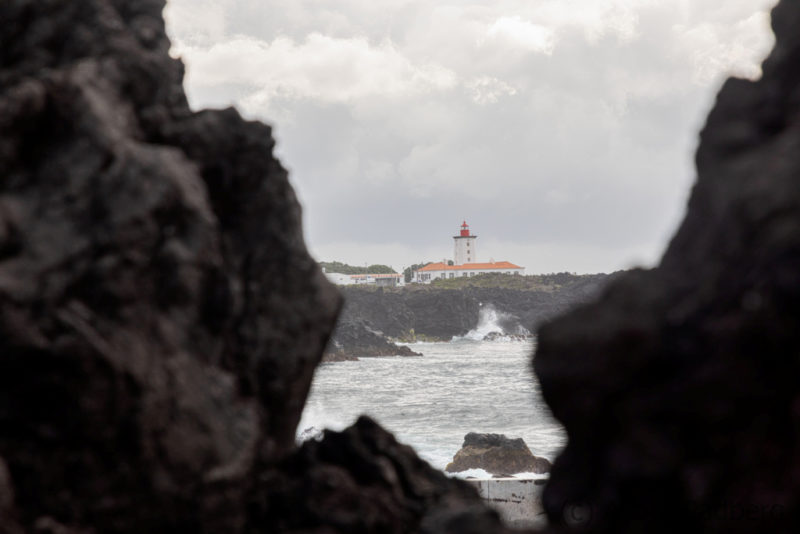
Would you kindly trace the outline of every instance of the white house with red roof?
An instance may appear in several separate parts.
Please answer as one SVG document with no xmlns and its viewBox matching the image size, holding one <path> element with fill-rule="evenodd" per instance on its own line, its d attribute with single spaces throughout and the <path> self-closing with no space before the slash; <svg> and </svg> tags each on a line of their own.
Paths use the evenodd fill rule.
<svg viewBox="0 0 800 534">
<path fill-rule="evenodd" d="M 415 271 L 413 281 L 419 283 L 429 283 L 436 279 L 464 277 L 469 277 L 486 273 L 498 273 L 524 275 L 524 268 L 507 261 L 477 263 L 476 245 L 477 235 L 472 234 L 465 220 L 461 226 L 460 235 L 453 236 L 454 242 L 454 258 L 452 266 L 444 262 L 432 263 Z"/>
</svg>

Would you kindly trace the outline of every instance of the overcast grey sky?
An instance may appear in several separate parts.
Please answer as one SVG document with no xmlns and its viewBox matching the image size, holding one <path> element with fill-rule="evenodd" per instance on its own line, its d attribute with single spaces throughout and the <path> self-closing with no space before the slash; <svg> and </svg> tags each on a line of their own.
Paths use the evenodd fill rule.
<svg viewBox="0 0 800 534">
<path fill-rule="evenodd" d="M 478 235 L 478 260 L 511 260 L 533 273 L 562 271 L 607 272 L 636 265 L 654 265 L 682 216 L 693 177 L 692 159 L 699 130 L 721 82 L 730 74 L 754 78 L 773 43 L 768 16 L 773 0 L 171 0 L 165 12 L 174 53 L 187 64 L 186 90 L 193 108 L 236 106 L 245 117 L 261 119 L 274 127 L 278 153 L 303 204 L 306 241 L 318 260 L 390 264 L 398 270 L 412 263 L 452 257 L 452 238 L 464 218 Z"/>
</svg>

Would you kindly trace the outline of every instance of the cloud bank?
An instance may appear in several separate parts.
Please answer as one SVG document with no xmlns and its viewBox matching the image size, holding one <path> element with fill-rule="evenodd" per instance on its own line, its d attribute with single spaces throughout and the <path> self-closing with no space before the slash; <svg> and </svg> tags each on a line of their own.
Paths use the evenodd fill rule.
<svg viewBox="0 0 800 534">
<path fill-rule="evenodd" d="M 702 119 L 721 81 L 728 75 L 759 77 L 760 63 L 772 45 L 768 11 L 775 1 L 647 0 L 499 1 L 482 3 L 410 0 L 322 2 L 318 0 L 169 0 L 166 13 L 174 54 L 187 63 L 186 89 L 194 108 L 234 105 L 245 115 L 274 125 L 279 153 L 304 204 L 307 241 L 318 259 L 390 264 L 398 269 L 421 260 L 437 260 L 451 255 L 451 236 L 465 217 L 480 236 L 480 259 L 514 260 L 532 272 L 570 271 L 593 272 L 654 263 L 680 218 L 693 176 L 692 156 Z"/>
</svg>

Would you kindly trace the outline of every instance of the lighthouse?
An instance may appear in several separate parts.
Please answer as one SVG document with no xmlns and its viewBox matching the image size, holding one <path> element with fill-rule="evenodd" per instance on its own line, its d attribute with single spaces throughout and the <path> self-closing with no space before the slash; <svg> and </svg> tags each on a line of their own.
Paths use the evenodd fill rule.
<svg viewBox="0 0 800 534">
<path fill-rule="evenodd" d="M 475 242 L 478 236 L 470 234 L 469 225 L 463 220 L 459 235 L 453 236 L 454 242 L 454 264 L 455 266 L 471 263 L 475 263 L 477 258 Z"/>
</svg>

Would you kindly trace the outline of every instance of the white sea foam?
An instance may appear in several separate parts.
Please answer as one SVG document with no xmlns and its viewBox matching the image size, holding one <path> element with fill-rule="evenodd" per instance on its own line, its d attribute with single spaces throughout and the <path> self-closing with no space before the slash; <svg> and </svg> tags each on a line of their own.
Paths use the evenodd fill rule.
<svg viewBox="0 0 800 534">
<path fill-rule="evenodd" d="M 455 336 L 452 341 L 468 340 L 475 341 L 479 341 L 483 340 L 485 336 L 493 332 L 504 334 L 503 328 L 500 323 L 503 316 L 502 312 L 498 312 L 492 305 L 483 305 L 480 310 L 478 323 L 476 327 L 463 336 Z"/>
<path fill-rule="evenodd" d="M 520 336 L 526 337 L 530 336 L 530 331 L 519 324 L 511 331 L 506 330 L 502 323 L 508 322 L 512 319 L 511 315 L 497 310 L 495 307 L 490 305 L 482 305 L 479 314 L 478 325 L 463 336 L 454 336 L 452 340 L 454 342 L 467 340 L 472 341 L 483 341 L 487 335 L 495 334 L 493 341 L 513 341 Z"/>
<path fill-rule="evenodd" d="M 466 478 L 483 479 L 489 479 L 494 478 L 492 474 L 482 469 L 469 469 L 464 471 L 453 473 L 445 472 L 447 476 L 453 478 L 468 479 Z M 541 474 L 529 472 L 524 472 L 520 473 L 511 473 L 510 476 L 520 479 L 545 480 L 549 478 L 549 474 L 545 473 Z"/>
<path fill-rule="evenodd" d="M 492 474 L 482 469 L 469 469 L 467 470 L 453 473 L 449 472 L 445 472 L 446 475 L 451 478 L 456 478 L 465 479 L 469 478 L 482 479 L 492 478 Z"/>
<path fill-rule="evenodd" d="M 500 433 L 512 438 L 522 437 L 535 455 L 553 459 L 565 442 L 564 430 L 554 421 L 541 397 L 529 364 L 535 339 L 524 342 L 497 341 L 489 342 L 462 339 L 451 343 L 424 343 L 415 345 L 415 350 L 424 354 L 423 358 L 364 358 L 357 362 L 341 362 L 323 366 L 317 370 L 310 395 L 297 430 L 299 434 L 310 427 L 340 430 L 353 423 L 360 414 L 366 413 L 394 433 L 399 440 L 412 446 L 422 458 L 438 469 L 444 469 L 461 446 L 467 432 Z"/>
</svg>

